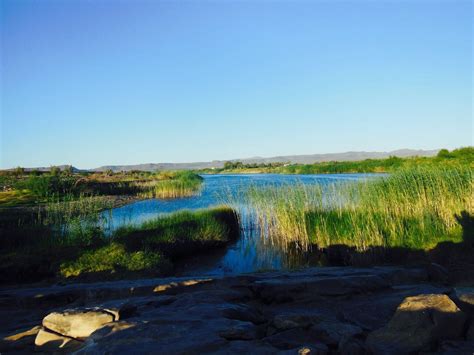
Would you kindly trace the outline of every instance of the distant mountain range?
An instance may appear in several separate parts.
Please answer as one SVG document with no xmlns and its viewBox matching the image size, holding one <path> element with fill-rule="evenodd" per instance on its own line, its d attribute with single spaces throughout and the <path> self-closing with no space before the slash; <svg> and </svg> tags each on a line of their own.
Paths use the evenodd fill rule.
<svg viewBox="0 0 474 355">
<path fill-rule="evenodd" d="M 297 164 L 309 164 L 321 162 L 336 161 L 355 161 L 367 159 L 374 159 L 387 158 L 391 156 L 404 157 L 422 156 L 425 157 L 435 156 L 439 150 L 422 150 L 403 149 L 387 152 L 350 152 L 322 154 L 301 155 L 279 156 L 265 158 L 263 157 L 256 157 L 240 159 L 224 160 L 217 160 L 209 162 L 179 163 L 155 163 L 131 165 L 116 165 L 102 166 L 89 171 L 102 171 L 111 170 L 115 172 L 120 171 L 126 171 L 135 170 L 144 171 L 167 170 L 185 170 L 213 168 L 223 168 L 225 161 L 239 161 L 245 164 L 254 163 L 273 163 L 277 162 Z"/>
<path fill-rule="evenodd" d="M 265 158 L 266 157 L 256 157 L 239 159 L 225 160 L 218 160 L 207 162 L 177 163 L 154 163 L 130 165 L 109 165 L 91 169 L 80 169 L 72 167 L 73 172 L 87 171 L 98 172 L 109 170 L 116 172 L 136 170 L 141 171 L 172 170 L 182 170 L 203 169 L 222 168 L 227 160 L 233 162 L 239 161 L 245 164 L 256 163 L 272 163 L 311 164 L 320 162 L 337 161 L 356 161 L 368 159 L 376 159 L 387 158 L 391 156 L 404 157 L 412 157 L 416 156 L 425 157 L 435 156 L 439 151 L 438 149 L 434 150 L 423 150 L 401 149 L 388 152 L 355 152 L 355 151 L 340 153 L 301 155 L 278 156 Z M 38 168 L 25 168 L 26 171 L 36 170 L 43 171 L 49 171 L 51 167 L 40 167 Z M 62 170 L 67 169 L 68 165 L 57 166 Z"/>
</svg>

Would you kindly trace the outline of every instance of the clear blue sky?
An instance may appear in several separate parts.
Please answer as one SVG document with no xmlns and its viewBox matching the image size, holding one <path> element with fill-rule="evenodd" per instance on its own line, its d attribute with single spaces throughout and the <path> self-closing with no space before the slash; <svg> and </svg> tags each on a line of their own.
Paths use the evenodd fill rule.
<svg viewBox="0 0 474 355">
<path fill-rule="evenodd" d="M 336 152 L 355 150 L 376 151 L 403 148 L 453 148 L 473 144 L 472 109 L 472 64 L 473 11 L 471 1 L 244 1 L 47 1 L 1 0 L 1 100 L 1 167 L 72 164 L 83 169 L 106 164 L 125 164 L 155 162 L 183 162 L 263 156 Z"/>
</svg>

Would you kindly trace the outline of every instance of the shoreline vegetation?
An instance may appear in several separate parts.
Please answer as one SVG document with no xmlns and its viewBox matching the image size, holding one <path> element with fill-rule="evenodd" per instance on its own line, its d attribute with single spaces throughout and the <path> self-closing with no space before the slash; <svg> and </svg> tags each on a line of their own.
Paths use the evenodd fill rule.
<svg viewBox="0 0 474 355">
<path fill-rule="evenodd" d="M 46 172 L 31 171 L 27 173 L 22 167 L 12 171 L 2 171 L 0 175 L 0 207 L 31 206 L 45 205 L 60 202 L 107 196 L 109 200 L 118 204 L 128 199 L 130 200 L 150 198 L 175 198 L 192 196 L 200 192 L 203 178 L 196 174 L 188 171 L 170 172 L 130 172 L 114 173 L 110 171 L 102 173 L 75 173 L 70 170 L 60 170 L 53 167 L 50 171 Z"/>
<path fill-rule="evenodd" d="M 433 248 L 440 242 L 462 242 L 463 232 L 459 219 L 464 215 L 474 215 L 474 192 L 473 171 L 470 167 L 438 168 L 419 167 L 395 172 L 386 177 L 350 183 L 336 183 L 326 186 L 301 184 L 293 186 L 253 188 L 247 194 L 248 203 L 255 212 L 258 226 L 271 244 L 286 250 L 291 245 L 303 251 L 307 251 L 312 247 L 319 249 L 335 245 L 343 245 L 354 248 L 358 251 L 365 251 L 372 247 L 393 248 L 406 248 L 414 250 L 425 250 Z"/>
<path fill-rule="evenodd" d="M 247 164 L 237 161 L 230 161 L 226 162 L 223 168 L 205 169 L 197 171 L 201 174 L 255 174 L 264 173 L 287 174 L 331 174 L 354 173 L 391 173 L 403 169 L 407 169 L 417 167 L 456 166 L 460 165 L 474 167 L 474 147 L 465 147 L 449 151 L 442 148 L 435 157 L 412 157 L 402 158 L 394 156 L 383 159 L 370 159 L 355 161 L 333 161 L 310 164 L 294 164 L 281 162 L 275 163 Z"/>
<path fill-rule="evenodd" d="M 69 206 L 47 210 L 41 220 L 30 223 L 25 221 L 19 226 L 14 219 L 10 219 L 10 226 L 2 220 L 2 232 L 0 260 L 0 283 L 18 283 L 45 280 L 77 279 L 91 281 L 166 275 L 173 271 L 173 262 L 179 259 L 202 251 L 222 247 L 238 238 L 239 228 L 236 212 L 227 207 L 218 207 L 210 209 L 193 211 L 184 211 L 158 217 L 140 225 L 131 225 L 117 229 L 110 235 L 106 233 L 107 227 L 96 213 L 104 207 L 99 201 L 92 202 L 88 199 L 86 207 L 82 201 L 78 206 L 77 201 L 71 202 Z"/>
<path fill-rule="evenodd" d="M 104 212 L 116 206 L 119 199 L 123 203 L 143 198 L 173 198 L 199 194 L 204 179 L 194 172 L 186 171 L 175 172 L 79 173 L 54 169 L 48 172 L 26 172 L 21 169 L 1 173 L 0 210 L 0 283 L 19 283 L 46 280 L 97 280 L 170 274 L 174 263 L 184 257 L 223 247 L 238 238 L 240 225 L 238 211 L 226 206 L 190 212 L 186 211 L 163 216 L 138 226 L 131 225 L 109 233 L 108 219 L 104 217 Z M 463 148 L 450 152 L 443 150 L 434 158 L 390 158 L 383 161 L 390 171 L 389 175 L 360 182 L 342 183 L 326 186 L 308 186 L 300 185 L 253 188 L 246 194 L 246 201 L 255 211 L 257 224 L 269 247 L 277 247 L 291 259 L 299 260 L 317 255 L 316 265 L 332 265 L 332 260 L 321 260 L 321 253 L 338 248 L 346 248 L 342 264 L 350 266 L 359 255 L 369 264 L 390 262 L 389 251 L 402 249 L 411 253 L 432 251 L 444 243 L 451 243 L 464 252 L 473 246 L 474 197 L 473 192 L 474 148 Z M 315 164 L 301 170 L 297 165 L 294 171 L 335 171 L 352 166 L 375 169 L 381 162 L 371 161 Z M 295 166 L 274 166 L 267 169 L 285 172 Z M 250 167 L 241 167 L 239 171 L 245 171 Z M 404 263 L 403 257 L 395 262 Z"/>
</svg>

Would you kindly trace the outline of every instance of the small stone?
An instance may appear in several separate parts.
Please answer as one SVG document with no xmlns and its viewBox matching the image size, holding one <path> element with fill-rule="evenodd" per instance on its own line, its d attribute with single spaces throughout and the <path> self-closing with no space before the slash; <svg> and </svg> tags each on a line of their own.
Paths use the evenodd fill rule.
<svg viewBox="0 0 474 355">
<path fill-rule="evenodd" d="M 298 355 L 308 355 L 312 354 L 312 353 L 311 349 L 307 347 L 303 347 L 303 348 L 298 349 Z"/>
</svg>

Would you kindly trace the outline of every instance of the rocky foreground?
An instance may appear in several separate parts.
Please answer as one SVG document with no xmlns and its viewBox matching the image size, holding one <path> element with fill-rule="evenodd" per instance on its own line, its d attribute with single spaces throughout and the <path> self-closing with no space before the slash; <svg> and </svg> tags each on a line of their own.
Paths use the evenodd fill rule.
<svg viewBox="0 0 474 355">
<path fill-rule="evenodd" d="M 240 276 L 196 279 L 182 278 L 154 279 L 87 284 L 58 285 L 45 288 L 4 289 L 0 291 L 0 330 L 2 337 L 0 352 L 75 352 L 79 354 L 122 353 L 155 353 L 178 354 L 186 353 L 317 354 L 339 353 L 344 354 L 394 354 L 415 353 L 474 354 L 474 288 L 454 288 L 447 286 L 446 275 L 442 267 L 432 265 L 424 269 L 388 267 L 368 268 L 315 268 L 292 272 L 275 272 L 248 274 Z"/>
</svg>

